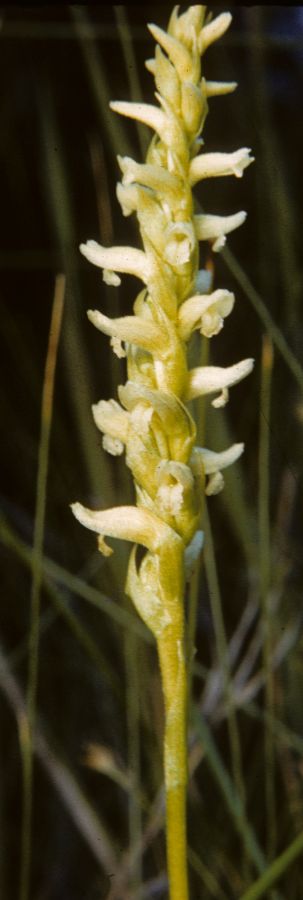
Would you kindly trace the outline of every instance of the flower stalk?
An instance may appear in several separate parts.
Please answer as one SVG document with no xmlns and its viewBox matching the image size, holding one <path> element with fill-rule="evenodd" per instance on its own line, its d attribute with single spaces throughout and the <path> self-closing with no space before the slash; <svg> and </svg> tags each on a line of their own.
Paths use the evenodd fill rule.
<svg viewBox="0 0 303 900">
<path fill-rule="evenodd" d="M 146 63 L 155 80 L 157 105 L 116 101 L 110 104 L 113 111 L 148 125 L 154 132 L 144 164 L 125 157 L 117 157 L 123 177 L 116 193 L 124 216 L 137 215 L 143 250 L 126 246 L 105 248 L 92 239 L 79 247 L 86 259 L 103 270 L 103 277 L 107 284 L 120 284 L 120 273 L 133 274 L 144 283 L 135 301 L 132 315 L 112 320 L 96 309 L 88 311 L 89 320 L 111 339 L 113 350 L 127 361 L 127 383 L 118 388 L 119 401 L 101 401 L 93 407 L 94 422 L 103 434 L 103 447 L 115 456 L 125 452 L 126 462 L 133 474 L 137 506 L 123 506 L 107 511 L 90 511 L 77 502 L 71 507 L 75 516 L 85 526 L 98 534 L 99 550 L 107 556 L 112 550 L 105 540 L 106 536 L 133 542 L 125 589 L 157 642 L 165 707 L 164 760 L 168 873 L 170 900 L 188 900 L 186 853 L 186 796 L 187 764 L 186 731 L 187 677 L 184 650 L 184 588 L 194 569 L 204 540 L 199 528 L 204 496 L 220 491 L 224 483 L 221 470 L 236 461 L 244 450 L 242 442 L 219 453 L 196 446 L 196 427 L 186 402 L 203 395 L 215 395 L 211 402 L 215 408 L 226 404 L 229 389 L 251 372 L 254 360 L 246 359 L 226 367 L 204 366 L 188 370 L 187 347 L 195 329 L 210 339 L 221 330 L 234 305 L 234 295 L 220 286 L 214 291 L 208 271 L 199 268 L 199 241 L 207 242 L 215 253 L 221 249 L 229 232 L 243 224 L 247 213 L 241 211 L 225 217 L 209 214 L 195 214 L 192 187 L 205 178 L 240 176 L 253 160 L 247 147 L 230 153 L 201 153 L 201 133 L 208 113 L 208 98 L 232 92 L 236 83 L 207 82 L 201 72 L 201 58 L 208 47 L 226 32 L 232 18 L 228 12 L 211 19 L 204 6 L 194 5 L 181 15 L 175 6 L 166 32 L 154 24 L 148 27 L 157 44 L 154 58 Z M 145 554 L 139 562 L 136 550 L 138 543 L 145 547 Z"/>
</svg>

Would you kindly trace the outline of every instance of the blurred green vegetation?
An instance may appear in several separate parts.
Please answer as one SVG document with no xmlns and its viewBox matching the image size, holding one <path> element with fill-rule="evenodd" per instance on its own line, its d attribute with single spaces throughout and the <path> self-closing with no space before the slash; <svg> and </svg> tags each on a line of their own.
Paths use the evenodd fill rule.
<svg viewBox="0 0 303 900">
<path fill-rule="evenodd" d="M 119 289 L 107 287 L 77 251 L 80 242 L 92 237 L 106 244 L 137 244 L 136 221 L 123 219 L 116 199 L 117 153 L 141 160 L 150 135 L 108 110 L 109 99 L 153 99 L 153 83 L 143 63 L 154 51 L 146 25 L 150 20 L 165 28 L 172 7 L 167 5 L 2 7 L 0 36 L 2 237 L 0 251 L 2 357 L 2 410 L 0 526 L 2 569 L 0 676 L 1 830 L 0 895 L 3 900 L 140 900 L 167 897 L 161 750 L 164 709 L 154 644 L 123 593 L 128 549 L 115 542 L 114 555 L 106 560 L 97 553 L 94 537 L 78 526 L 68 507 L 76 499 L 96 509 L 133 501 L 132 485 L 123 459 L 106 456 L 92 418 L 91 403 L 116 396 L 116 386 L 125 379 L 124 361 L 113 357 L 107 338 L 90 327 L 85 310 L 93 304 L 111 315 L 129 313 L 138 288 L 135 278 L 125 277 Z M 215 258 L 215 286 L 236 291 L 236 309 L 210 347 L 212 361 L 227 366 L 249 355 L 257 359 L 253 375 L 233 389 L 226 411 L 195 405 L 206 445 L 218 451 L 233 441 L 245 441 L 245 457 L 226 474 L 225 492 L 209 500 L 204 525 L 207 546 L 188 595 L 189 647 L 196 650 L 192 663 L 192 698 L 189 713 L 189 861 L 192 898 L 298 900 L 303 897 L 302 834 L 303 797 L 302 528 L 303 333 L 300 199 L 303 195 L 301 106 L 303 53 L 302 7 L 239 7 L 229 4 L 235 18 L 228 34 L 205 54 L 205 72 L 209 80 L 237 80 L 236 94 L 211 100 L 204 135 L 206 149 L 226 151 L 249 145 L 257 160 L 241 180 L 214 179 L 196 190 L 197 201 L 209 212 L 228 214 L 243 208 L 250 214 L 244 227 L 229 237 L 227 249 Z M 52 319 L 57 274 L 65 273 L 62 325 Z M 47 354 L 55 371 L 55 396 L 44 400 L 52 377 L 45 365 Z M 192 353 L 198 361 L 204 349 L 196 341 Z M 50 342 L 50 335 L 59 341 L 58 355 Z"/>
</svg>

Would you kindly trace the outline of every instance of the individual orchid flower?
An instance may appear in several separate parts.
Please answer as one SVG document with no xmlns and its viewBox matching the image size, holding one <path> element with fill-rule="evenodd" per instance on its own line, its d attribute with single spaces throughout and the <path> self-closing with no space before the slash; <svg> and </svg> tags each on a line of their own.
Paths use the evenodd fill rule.
<svg viewBox="0 0 303 900">
<path fill-rule="evenodd" d="M 178 315 L 179 332 L 183 340 L 187 341 L 195 329 L 199 328 L 201 334 L 209 338 L 219 333 L 223 326 L 225 318 L 229 315 L 233 308 L 235 298 L 233 293 L 222 289 L 218 289 L 212 293 L 204 295 L 196 295 L 183 302 L 179 308 Z"/>
<path fill-rule="evenodd" d="M 121 115 L 129 117 L 138 121 L 154 130 L 173 152 L 177 152 L 184 157 L 187 162 L 188 158 L 188 150 L 184 133 L 180 124 L 163 98 L 156 94 L 156 98 L 161 104 L 161 109 L 151 104 L 129 102 L 125 101 L 114 101 L 110 103 L 110 108 Z"/>
<path fill-rule="evenodd" d="M 171 544 L 175 547 L 180 547 L 182 543 L 177 534 L 165 523 L 155 515 L 149 511 L 130 506 L 124 506 L 102 511 L 96 511 L 87 509 L 77 502 L 70 506 L 74 515 L 86 528 L 97 533 L 102 539 L 106 536 L 125 540 L 141 544 L 151 552 L 158 554 L 161 559 Z"/>
<path fill-rule="evenodd" d="M 244 451 L 244 443 L 236 443 L 224 451 L 218 453 L 209 450 L 205 448 L 195 447 L 192 452 L 191 459 L 191 466 L 194 473 L 202 463 L 205 473 L 209 478 L 205 490 L 206 495 L 218 494 L 224 487 L 224 481 L 221 470 L 231 465 L 237 461 Z"/>
<path fill-rule="evenodd" d="M 216 253 L 225 245 L 226 239 L 226 235 L 242 225 L 245 221 L 247 214 L 244 210 L 229 216 L 206 215 L 200 214 L 194 216 L 194 223 L 196 234 L 198 240 L 208 240 L 212 241 L 212 248 Z"/>
<path fill-rule="evenodd" d="M 199 50 L 202 56 L 208 47 L 222 36 L 226 32 L 230 25 L 232 20 L 232 15 L 228 12 L 224 12 L 208 23 L 204 25 L 200 33 L 199 40 Z"/>
<path fill-rule="evenodd" d="M 115 400 L 105 401 L 102 400 L 92 406 L 92 410 L 95 423 L 99 430 L 105 434 L 102 441 L 105 450 L 115 456 L 122 454 L 127 440 L 128 429 L 129 425 L 129 419 L 128 415 Z"/>
<path fill-rule="evenodd" d="M 248 358 L 230 367 L 224 368 L 212 366 L 198 367 L 189 372 L 188 386 L 186 395 L 186 399 L 190 400 L 196 397 L 214 393 L 220 391 L 219 397 L 212 401 L 212 405 L 218 408 L 225 405 L 228 399 L 228 388 L 242 380 L 246 376 L 251 373 L 254 363 L 253 359 Z"/>
<path fill-rule="evenodd" d="M 122 184 L 126 186 L 131 185 L 135 183 L 143 185 L 152 189 L 162 201 L 166 202 L 169 211 L 177 209 L 180 205 L 180 201 L 184 203 L 184 190 L 181 179 L 179 177 L 156 165 L 140 164 L 137 163 L 129 157 L 124 157 L 118 156 L 118 162 L 123 174 Z M 189 197 L 192 198 L 189 190 Z"/>
<path fill-rule="evenodd" d="M 137 344 L 152 353 L 160 357 L 167 352 L 169 340 L 165 329 L 155 322 L 151 321 L 147 329 L 145 320 L 137 316 L 126 316 L 114 319 L 109 318 L 97 310 L 88 310 L 87 314 L 89 319 L 96 328 L 107 335 L 116 337 L 121 340 Z"/>
<path fill-rule="evenodd" d="M 176 396 L 149 389 L 142 385 L 138 385 L 130 381 L 124 386 L 120 386 L 118 390 L 120 400 L 123 406 L 127 409 L 133 409 L 137 403 L 143 400 L 153 408 L 158 415 L 161 422 L 166 433 L 169 444 L 169 453 L 172 459 L 181 462 L 187 462 L 190 453 L 196 437 L 196 429 L 195 424 L 189 412 L 184 404 Z"/>
<path fill-rule="evenodd" d="M 80 250 L 87 260 L 108 272 L 120 272 L 132 274 L 136 276 L 146 283 L 148 279 L 149 269 L 148 260 L 144 252 L 135 248 L 127 247 L 118 247 L 106 248 L 99 244 L 94 240 L 90 240 L 85 243 L 80 244 Z"/>
<path fill-rule="evenodd" d="M 213 177 L 234 175 L 239 178 L 242 177 L 244 171 L 255 159 L 249 155 L 252 152 L 246 147 L 232 153 L 218 153 L 202 154 L 194 158 L 190 163 L 189 170 L 190 184 L 193 186 L 201 180 L 207 178 Z"/>
</svg>

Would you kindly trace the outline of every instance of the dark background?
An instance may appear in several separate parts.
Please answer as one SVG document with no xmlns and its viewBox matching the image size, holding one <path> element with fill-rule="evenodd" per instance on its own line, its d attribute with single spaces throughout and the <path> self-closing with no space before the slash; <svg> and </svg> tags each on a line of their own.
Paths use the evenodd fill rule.
<svg viewBox="0 0 303 900">
<path fill-rule="evenodd" d="M 100 816 L 120 866 L 139 826 L 138 795 L 118 785 L 116 770 L 141 775 L 143 833 L 161 777 L 162 703 L 154 648 L 75 593 L 67 573 L 75 574 L 119 607 L 131 612 L 122 591 L 128 549 L 116 546 L 110 562 L 97 555 L 94 537 L 74 522 L 68 505 L 76 499 L 95 508 L 132 502 L 131 482 L 122 460 L 106 456 L 91 416 L 90 403 L 116 396 L 116 385 L 125 379 L 124 363 L 112 358 L 108 340 L 90 327 L 85 310 L 99 305 L 108 315 L 129 312 L 139 286 L 134 278 L 124 277 L 120 289 L 106 288 L 98 271 L 81 257 L 77 245 L 91 237 L 107 245 L 138 242 L 135 220 L 123 219 L 114 191 L 119 175 L 116 153 L 141 159 L 150 135 L 108 110 L 109 99 L 153 99 L 153 82 L 143 63 L 153 52 L 153 41 L 145 25 L 151 20 L 166 28 L 170 5 L 3 7 L 0 14 L 1 192 L 1 497 L 2 556 L 0 737 L 1 769 L 0 812 L 3 838 L 0 859 L 0 897 L 16 900 L 19 889 L 22 804 L 22 770 L 13 689 L 26 691 L 30 618 L 31 569 L 26 553 L 33 543 L 42 389 L 56 274 L 66 273 L 65 307 L 58 357 L 48 474 L 44 550 L 64 571 L 64 577 L 45 575 L 41 595 L 41 627 L 37 724 L 58 761 L 76 778 L 92 809 Z M 228 365 L 250 355 L 256 359 L 254 375 L 232 390 L 226 416 L 216 413 L 234 441 L 245 440 L 246 450 L 234 480 L 226 478 L 226 492 L 209 502 L 227 640 L 240 640 L 236 669 L 244 661 L 237 715 L 249 818 L 266 857 L 267 843 L 264 789 L 264 694 L 262 676 L 264 638 L 260 601 L 260 487 L 259 470 L 263 323 L 253 304 L 243 271 L 283 335 L 290 353 L 303 365 L 301 236 L 303 7 L 231 6 L 234 18 L 229 32 L 205 54 L 205 74 L 209 80 L 237 80 L 240 88 L 232 95 L 212 99 L 203 135 L 206 151 L 229 151 L 248 145 L 257 160 L 240 179 L 217 179 L 198 186 L 195 193 L 207 212 L 226 214 L 246 208 L 248 221 L 226 241 L 232 256 L 214 255 L 216 285 L 236 291 L 236 308 L 211 348 L 214 363 Z M 275 345 L 269 430 L 270 599 L 274 659 L 275 762 L 273 815 L 277 831 L 274 854 L 285 848 L 302 826 L 302 480 L 302 386 L 276 344 L 271 324 L 266 330 Z M 80 795 L 75 801 L 74 815 L 40 758 L 34 768 L 31 900 L 91 900 L 109 896 L 109 872 L 85 835 Z M 222 788 L 202 754 L 189 791 L 192 897 L 238 897 L 257 875 L 254 863 L 243 863 L 243 843 Z M 225 770 L 233 780 L 226 696 L 205 703 L 221 663 L 208 572 L 202 570 L 196 588 L 199 596 L 193 695 L 198 709 L 206 708 L 208 725 Z M 139 892 L 140 871 L 134 867 L 119 897 L 167 896 L 163 831 L 159 830 L 143 858 L 143 880 L 151 884 Z M 111 752 L 111 775 L 88 768 L 83 761 L 88 743 L 103 745 Z M 280 883 L 281 895 L 293 900 L 303 895 L 299 862 Z M 213 409 L 208 412 L 207 446 L 220 450 L 223 431 L 217 432 Z M 236 630 L 248 600 L 255 604 L 250 624 L 240 637 Z M 193 724 L 192 741 L 203 750 L 202 738 Z M 72 789 L 68 777 L 64 784 L 71 803 Z"/>
</svg>

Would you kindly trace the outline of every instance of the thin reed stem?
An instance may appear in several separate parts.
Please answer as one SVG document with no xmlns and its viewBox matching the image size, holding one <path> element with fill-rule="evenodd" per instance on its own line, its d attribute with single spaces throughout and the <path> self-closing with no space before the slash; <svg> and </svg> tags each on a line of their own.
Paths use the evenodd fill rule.
<svg viewBox="0 0 303 900">
<path fill-rule="evenodd" d="M 285 851 L 276 858 L 272 864 L 268 867 L 264 873 L 242 896 L 239 900 L 258 900 L 266 894 L 266 893 L 278 880 L 287 870 L 292 863 L 303 853 L 303 830 L 297 837 L 288 847 Z"/>
<path fill-rule="evenodd" d="M 245 783 L 243 773 L 241 746 L 236 714 L 233 701 L 231 677 L 228 654 L 228 646 L 223 615 L 221 598 L 210 519 L 206 503 L 204 513 L 204 521 L 206 545 L 205 552 L 205 568 L 209 589 L 211 607 L 214 625 L 218 655 L 223 681 L 223 688 L 227 709 L 227 720 L 231 752 L 233 776 L 237 792 L 241 802 L 241 816 L 244 824 L 245 819 L 246 795 Z M 245 867 L 247 863 L 247 854 L 244 860 Z"/>
<path fill-rule="evenodd" d="M 222 256 L 227 266 L 248 298 L 272 340 L 298 384 L 303 393 L 303 368 L 289 346 L 282 332 L 278 326 L 274 321 L 262 298 L 251 282 L 241 265 L 230 249 L 225 247 L 222 251 Z"/>
<path fill-rule="evenodd" d="M 235 827 L 239 834 L 245 848 L 247 855 L 254 864 L 258 873 L 262 873 L 266 868 L 266 861 L 264 855 L 252 826 L 246 817 L 241 799 L 222 761 L 216 746 L 209 727 L 205 719 L 195 707 L 193 713 L 193 720 L 198 734 L 202 742 L 209 764 L 211 770 L 215 779 L 219 786 Z"/>
<path fill-rule="evenodd" d="M 128 746 L 128 763 L 132 781 L 132 788 L 129 793 L 128 809 L 129 813 L 129 844 L 131 849 L 141 843 L 142 837 L 142 820 L 140 790 L 140 706 L 138 660 L 138 640 L 135 634 L 131 633 L 125 636 L 125 660 L 127 685 L 126 690 L 127 714 Z M 140 853 L 134 859 L 130 874 L 130 884 L 133 890 L 138 889 L 142 881 L 142 859 Z"/>
<path fill-rule="evenodd" d="M 227 896 L 224 890 L 220 886 L 217 879 L 214 874 L 196 852 L 190 847 L 188 847 L 188 859 L 190 865 L 196 873 L 207 890 L 209 894 L 209 896 L 215 898 L 215 900 L 227 900 Z"/>
<path fill-rule="evenodd" d="M 260 416 L 259 459 L 259 515 L 260 591 L 263 629 L 263 661 L 265 677 L 265 707 L 266 713 L 264 739 L 265 767 L 265 787 L 267 826 L 267 848 L 269 859 L 273 858 L 276 845 L 276 812 L 275 785 L 275 753 L 274 730 L 268 727 L 268 720 L 274 717 L 274 678 L 272 664 L 273 646 L 272 619 L 270 605 L 271 564 L 270 559 L 270 512 L 269 508 L 270 498 L 270 423 L 271 383 L 273 363 L 273 349 L 271 341 L 266 335 L 263 339 L 262 354 Z"/>
<path fill-rule="evenodd" d="M 34 563 L 31 593 L 31 621 L 29 639 L 29 665 L 27 695 L 27 720 L 22 716 L 20 720 L 19 731 L 23 771 L 23 801 L 21 854 L 19 900 L 28 900 L 30 887 L 30 867 L 32 824 L 33 780 L 33 737 L 35 724 L 39 653 L 40 607 L 40 597 L 42 581 L 42 565 L 48 465 L 50 436 L 52 417 L 55 373 L 64 302 L 65 280 L 64 275 L 58 275 L 56 280 L 45 368 L 41 409 L 41 426 L 39 448 L 36 503 L 33 547 L 34 553 Z"/>
<path fill-rule="evenodd" d="M 33 737 L 32 745 L 36 755 L 70 816 L 75 826 L 79 831 L 99 865 L 107 870 L 112 871 L 117 868 L 117 858 L 113 847 L 102 822 L 86 797 L 74 776 L 54 751 L 43 735 L 36 722 Z M 25 700 L 0 645 L 0 681 L 1 691 L 9 703 L 16 717 L 19 730 L 28 727 L 27 713 Z"/>
</svg>

